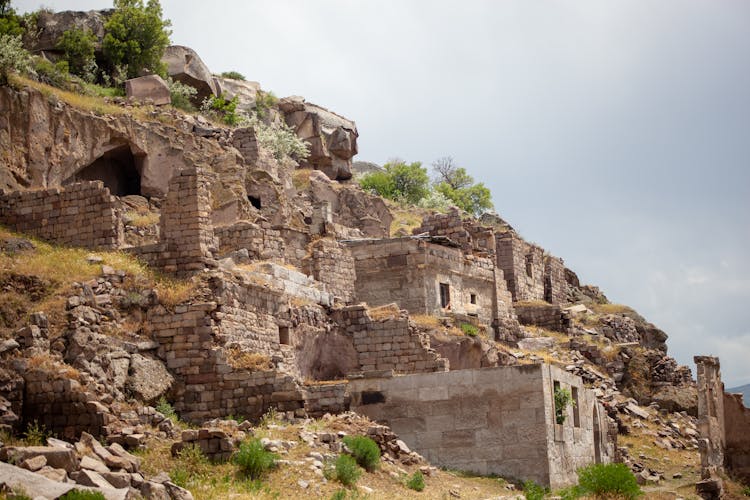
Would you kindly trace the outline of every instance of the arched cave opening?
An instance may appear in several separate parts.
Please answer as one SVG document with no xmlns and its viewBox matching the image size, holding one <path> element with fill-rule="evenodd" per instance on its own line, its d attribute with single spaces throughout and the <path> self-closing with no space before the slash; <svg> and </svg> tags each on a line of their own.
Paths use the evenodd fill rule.
<svg viewBox="0 0 750 500">
<path fill-rule="evenodd" d="M 261 198 L 256 196 L 248 195 L 248 200 L 251 204 L 254 207 L 259 210 L 262 208 Z"/>
<path fill-rule="evenodd" d="M 114 148 L 106 152 L 89 165 L 74 175 L 67 183 L 98 180 L 102 181 L 109 190 L 111 194 L 120 197 L 130 195 L 141 195 L 141 176 L 143 161 L 143 157 L 133 155 L 129 145 L 125 144 Z"/>
</svg>

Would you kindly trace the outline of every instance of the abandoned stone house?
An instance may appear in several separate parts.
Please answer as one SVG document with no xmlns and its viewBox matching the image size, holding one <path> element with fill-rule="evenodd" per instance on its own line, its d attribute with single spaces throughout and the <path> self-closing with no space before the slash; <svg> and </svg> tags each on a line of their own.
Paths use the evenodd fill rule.
<svg viewBox="0 0 750 500">
<path fill-rule="evenodd" d="M 698 493 L 704 498 L 722 498 L 722 475 L 727 474 L 745 483 L 750 482 L 750 414 L 750 410 L 744 405 L 742 394 L 726 394 L 721 378 L 720 363 L 718 358 L 710 356 L 696 356 L 694 359 L 697 367 L 699 449 L 701 457 L 701 480 L 697 485 Z"/>
<path fill-rule="evenodd" d="M 355 378 L 350 381 L 351 409 L 375 420 L 385 422 L 410 446 L 434 464 L 484 475 L 497 474 L 505 477 L 531 479 L 543 485 L 556 488 L 575 483 L 577 468 L 593 463 L 605 463 L 614 460 L 614 447 L 605 411 L 591 390 L 587 389 L 580 378 L 551 365 L 535 364 L 399 376 L 383 378 Z M 558 419 L 554 402 L 555 388 L 570 389 L 575 404 L 561 412 L 566 418 Z"/>
<path fill-rule="evenodd" d="M 516 236 L 461 218 L 456 211 L 426 218 L 415 236 L 389 238 L 392 217 L 381 199 L 340 184 L 319 171 L 312 172 L 302 194 L 296 192 L 288 166 L 280 165 L 258 146 L 252 129 L 238 129 L 229 134 L 185 125 L 185 130 L 115 117 L 107 121 L 68 109 L 49 111 L 49 101 L 32 92 L 21 98 L 2 88 L 0 101 L 9 111 L 9 123 L 21 123 L 29 109 L 43 109 L 54 123 L 37 124 L 35 148 L 23 158 L 33 190 L 7 189 L 0 193 L 0 224 L 57 243 L 93 249 L 124 249 L 157 269 L 178 277 L 201 276 L 204 284 L 200 298 L 168 309 L 156 303 L 144 311 L 153 348 L 147 355 L 164 364 L 175 381 L 170 397 L 181 417 L 193 423 L 234 414 L 258 419 L 268 408 L 317 416 L 350 408 L 389 422 L 408 444 L 438 464 L 535 480 L 554 487 L 572 482 L 576 468 L 592 461 L 611 461 L 613 446 L 604 412 L 580 379 L 548 365 L 450 371 L 450 362 L 431 347 L 429 336 L 410 325 L 409 315 L 451 316 L 493 330 L 495 339 L 513 342 L 519 333 L 513 301 L 547 301 L 558 313 L 566 288 L 563 263 Z M 51 414 L 44 424 L 63 435 L 107 431 L 107 409 L 90 401 L 85 418 L 61 421 Z M 122 214 L 130 198 L 147 198 L 146 206 L 158 208 L 158 224 L 145 238 L 134 238 Z M 26 386 L 25 397 L 42 405 L 76 404 L 86 399 L 84 389 L 73 384 L 58 392 Z M 557 383 L 572 388 L 578 404 L 558 426 L 551 397 Z M 244 368 L 231 361 L 235 352 L 257 352 L 269 360 L 261 369 Z M 342 179 L 355 144 L 345 153 L 339 152 L 333 175 Z M 336 148 L 357 138 L 349 121 L 335 137 Z M 295 101 L 289 112 L 305 123 L 305 104 Z M 75 130 L 64 139 L 66 149 L 58 152 L 57 129 Z M 365 395 L 375 391 L 380 399 L 371 405 Z M 411 413 L 399 421 L 395 410 Z M 469 419 L 465 410 L 477 410 Z"/>
</svg>

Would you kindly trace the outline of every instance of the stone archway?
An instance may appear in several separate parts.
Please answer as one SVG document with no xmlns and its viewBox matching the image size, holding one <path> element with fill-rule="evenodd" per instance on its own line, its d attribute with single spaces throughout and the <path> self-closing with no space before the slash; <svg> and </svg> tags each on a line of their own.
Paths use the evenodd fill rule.
<svg viewBox="0 0 750 500">
<path fill-rule="evenodd" d="M 63 183 L 68 184 L 83 181 L 101 180 L 109 190 L 111 194 L 116 196 L 141 195 L 141 179 L 144 156 L 137 156 L 133 154 L 128 144 L 122 144 L 108 150 L 90 164 L 80 170 Z"/>
</svg>

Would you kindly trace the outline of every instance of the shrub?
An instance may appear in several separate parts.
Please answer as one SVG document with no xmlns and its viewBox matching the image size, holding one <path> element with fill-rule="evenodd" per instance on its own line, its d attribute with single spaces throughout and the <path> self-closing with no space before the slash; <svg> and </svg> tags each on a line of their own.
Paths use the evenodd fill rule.
<svg viewBox="0 0 750 500">
<path fill-rule="evenodd" d="M 461 323 L 460 327 L 463 333 L 468 336 L 472 337 L 476 337 L 478 335 L 479 331 L 477 327 L 476 326 L 469 323 Z"/>
<path fill-rule="evenodd" d="M 30 55 L 23 47 L 22 41 L 20 35 L 1 34 L 0 37 L 0 84 L 7 83 L 7 77 L 9 72 L 28 72 L 31 70 Z"/>
<path fill-rule="evenodd" d="M 46 59 L 39 57 L 35 57 L 33 63 L 33 70 L 36 75 L 36 80 L 51 86 L 65 90 L 70 89 L 71 75 L 69 74 L 67 61 L 63 60 L 53 63 Z"/>
<path fill-rule="evenodd" d="M 162 396 L 157 402 L 155 409 L 167 418 L 172 420 L 176 422 L 179 419 L 173 406 Z"/>
<path fill-rule="evenodd" d="M 208 464 L 208 460 L 198 445 L 191 444 L 186 446 L 178 452 L 176 464 L 169 473 L 170 478 L 174 483 L 183 488 L 187 487 L 190 479 L 201 473 L 203 467 Z"/>
<path fill-rule="evenodd" d="M 444 194 L 439 191 L 433 189 L 429 194 L 420 200 L 418 204 L 419 208 L 431 209 L 441 211 L 447 211 L 452 204 L 451 200 L 447 198 Z"/>
<path fill-rule="evenodd" d="M 362 188 L 366 190 L 387 198 L 414 205 L 429 194 L 429 178 L 426 170 L 419 161 L 408 164 L 399 160 L 395 160 L 384 165 L 384 171 L 373 172 L 362 177 L 359 182 Z"/>
<path fill-rule="evenodd" d="M 350 456 L 345 454 L 337 456 L 334 466 L 334 473 L 337 480 L 345 486 L 350 487 L 355 485 L 361 474 L 361 470 L 357 464 L 356 460 Z"/>
<path fill-rule="evenodd" d="M 750 497 L 750 486 L 745 486 L 741 491 L 741 493 L 745 496 Z"/>
<path fill-rule="evenodd" d="M 24 439 L 27 445 L 32 446 L 41 446 L 46 444 L 49 433 L 45 427 L 34 420 L 32 423 L 28 424 L 27 428 L 24 434 Z"/>
<path fill-rule="evenodd" d="M 60 500 L 105 500 L 105 496 L 100 492 L 96 491 L 73 489 L 64 495 L 60 497 Z"/>
<path fill-rule="evenodd" d="M 590 494 L 600 497 L 608 495 L 615 495 L 622 498 L 633 499 L 643 494 L 634 475 L 626 465 L 621 463 L 612 463 L 610 464 L 596 464 L 585 467 L 578 470 L 579 484 L 585 494 Z"/>
<path fill-rule="evenodd" d="M 136 77 L 143 69 L 165 76 L 166 66 L 161 61 L 164 52 L 169 43 L 171 21 L 162 19 L 162 10 L 159 0 L 149 0 L 145 6 L 143 0 L 114 0 L 115 10 L 105 25 L 105 36 L 103 42 L 103 52 L 110 66 L 110 70 L 114 70 L 118 67 L 124 68 L 128 78 Z"/>
<path fill-rule="evenodd" d="M 573 401 L 571 391 L 565 388 L 556 387 L 554 391 L 555 415 L 557 424 L 563 424 L 566 418 L 565 410 L 568 405 L 575 405 L 575 402 Z"/>
<path fill-rule="evenodd" d="M 67 62 L 71 73 L 80 77 L 85 81 L 89 82 L 93 82 L 96 77 L 97 67 L 94 55 L 95 51 L 96 37 L 89 29 L 79 29 L 75 28 L 64 32 L 57 44 L 57 49 L 64 51 L 64 58 Z"/>
<path fill-rule="evenodd" d="M 286 124 L 282 123 L 277 126 L 273 125 L 268 125 L 261 121 L 254 115 L 247 120 L 247 125 L 253 127 L 256 133 L 256 137 L 260 146 L 269 149 L 277 160 L 281 160 L 284 158 L 291 158 L 295 160 L 303 160 L 307 158 L 310 153 L 308 144 L 298 137 L 294 131 Z"/>
<path fill-rule="evenodd" d="M 240 117 L 236 109 L 239 101 L 237 95 L 229 101 L 222 95 L 205 98 L 200 109 L 201 113 L 212 118 L 217 118 L 226 124 L 232 126 L 237 125 L 240 121 Z"/>
<path fill-rule="evenodd" d="M 456 165 L 451 157 L 444 157 L 435 161 L 432 165 L 437 177 L 434 188 L 457 206 L 463 210 L 477 216 L 493 207 L 490 191 L 481 183 L 474 184 L 474 180 L 465 169 Z"/>
<path fill-rule="evenodd" d="M 524 496 L 526 500 L 543 500 L 548 493 L 550 493 L 548 489 L 541 486 L 534 481 L 528 480 L 523 485 Z"/>
<path fill-rule="evenodd" d="M 425 487 L 424 477 L 421 471 L 416 471 L 408 480 L 406 484 L 407 488 L 417 491 L 423 491 Z"/>
<path fill-rule="evenodd" d="M 255 108 L 255 112 L 258 117 L 262 119 L 267 115 L 268 110 L 277 104 L 278 99 L 273 92 L 269 91 L 258 91 L 256 97 Z"/>
<path fill-rule="evenodd" d="M 278 456 L 274 453 L 266 451 L 260 439 L 255 438 L 241 444 L 239 449 L 234 456 L 234 462 L 239 466 L 242 473 L 253 479 L 257 479 L 263 476 L 269 470 L 275 466 Z"/>
<path fill-rule="evenodd" d="M 374 471 L 378 466 L 380 461 L 381 455 L 379 447 L 375 441 L 368 437 L 364 436 L 346 436 L 343 440 L 358 464 L 360 466 L 370 472 Z"/>
<path fill-rule="evenodd" d="M 189 85 L 184 84 L 178 81 L 174 80 L 170 76 L 167 81 L 170 90 L 171 102 L 172 106 L 189 112 L 196 110 L 192 104 L 191 100 L 197 93 L 197 89 Z"/>
<path fill-rule="evenodd" d="M 223 72 L 221 73 L 221 77 L 229 79 L 239 80 L 243 81 L 246 80 L 245 76 L 240 73 L 236 71 L 226 71 L 228 72 Z"/>
<path fill-rule="evenodd" d="M 344 489 L 339 489 L 334 492 L 330 500 L 345 500 L 347 496 L 347 491 Z"/>
</svg>

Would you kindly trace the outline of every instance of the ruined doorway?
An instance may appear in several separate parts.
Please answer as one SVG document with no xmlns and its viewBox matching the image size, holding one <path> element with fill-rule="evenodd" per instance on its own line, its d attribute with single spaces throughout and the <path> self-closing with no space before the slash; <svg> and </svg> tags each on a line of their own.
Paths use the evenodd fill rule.
<svg viewBox="0 0 750 500">
<path fill-rule="evenodd" d="M 596 404 L 594 404 L 592 417 L 593 421 L 592 430 L 593 428 L 594 453 L 595 463 L 598 464 L 602 463 L 601 450 L 601 436 L 598 410 Z"/>
<path fill-rule="evenodd" d="M 89 181 L 98 180 L 102 181 L 105 187 L 109 188 L 111 194 L 120 197 L 130 195 L 141 195 L 141 176 L 143 157 L 134 156 L 128 144 L 123 144 L 107 151 L 93 162 L 79 171 L 64 183 L 68 184 L 81 181 Z"/>
<path fill-rule="evenodd" d="M 450 288 L 449 284 L 445 283 L 440 283 L 439 285 L 440 303 L 442 308 L 447 308 L 450 304 Z"/>
</svg>

